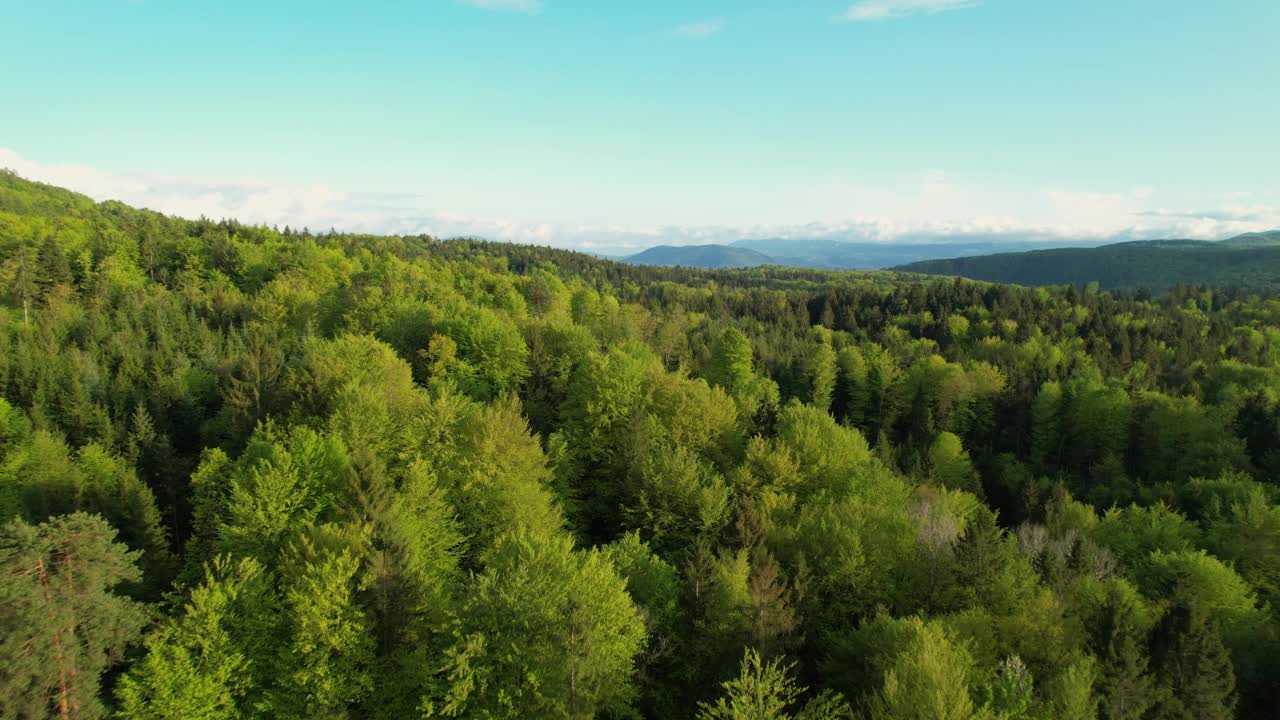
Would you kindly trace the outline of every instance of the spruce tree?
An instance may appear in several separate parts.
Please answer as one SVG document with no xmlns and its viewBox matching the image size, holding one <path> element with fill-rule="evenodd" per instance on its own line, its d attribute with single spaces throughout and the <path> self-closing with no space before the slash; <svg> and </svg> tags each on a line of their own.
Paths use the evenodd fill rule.
<svg viewBox="0 0 1280 720">
<path fill-rule="evenodd" d="M 1138 623 L 1137 611 L 1132 599 L 1113 588 L 1110 592 L 1098 623 L 1094 639 L 1094 649 L 1100 661 L 1099 677 L 1095 687 L 1101 698 L 1099 713 L 1100 720 L 1140 720 L 1155 701 L 1155 691 L 1152 679 L 1148 672 L 1149 660 L 1146 653 L 1144 634 Z"/>
<path fill-rule="evenodd" d="M 1172 720 L 1228 720 L 1234 716 L 1234 699 L 1235 679 L 1232 661 L 1217 629 L 1199 605 L 1184 601 L 1172 606 L 1153 633 L 1152 657 L 1158 678 L 1168 692 L 1156 710 L 1156 717 Z"/>
</svg>

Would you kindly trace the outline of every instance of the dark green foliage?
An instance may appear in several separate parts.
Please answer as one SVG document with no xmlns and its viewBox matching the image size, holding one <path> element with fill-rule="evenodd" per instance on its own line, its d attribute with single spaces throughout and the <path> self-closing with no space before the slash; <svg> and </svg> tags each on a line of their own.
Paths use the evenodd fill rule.
<svg viewBox="0 0 1280 720">
<path fill-rule="evenodd" d="M 1195 603 L 1179 602 L 1172 607 L 1154 630 L 1152 657 L 1155 670 L 1160 681 L 1169 691 L 1154 713 L 1158 718 L 1182 719 L 1224 720 L 1233 717 L 1235 681 L 1231 658 L 1222 641 L 1216 626 L 1211 623 L 1207 614 Z"/>
<path fill-rule="evenodd" d="M 1095 687 L 1101 698 L 1099 713 L 1100 720 L 1136 720 L 1144 717 L 1158 699 L 1154 681 L 1149 671 L 1149 659 L 1146 648 L 1146 630 L 1142 628 L 1133 600 L 1112 589 L 1106 600 L 1091 639 L 1092 646 L 1100 662 L 1098 679 Z"/>
</svg>

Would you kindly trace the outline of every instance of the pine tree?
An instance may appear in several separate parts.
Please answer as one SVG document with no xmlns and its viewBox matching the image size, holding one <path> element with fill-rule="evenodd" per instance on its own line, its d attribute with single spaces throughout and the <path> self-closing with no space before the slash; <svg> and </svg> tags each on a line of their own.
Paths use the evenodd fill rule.
<svg viewBox="0 0 1280 720">
<path fill-rule="evenodd" d="M 142 577 L 136 566 L 137 555 L 115 541 L 115 531 L 99 517 L 76 512 L 34 526 L 15 519 L 0 531 L 0 666 L 0 719 L 53 717 L 91 720 L 105 714 L 98 695 L 101 675 L 122 659 L 124 649 L 140 632 L 147 616 L 143 605 L 111 592 L 119 584 L 139 581 Z"/>
</svg>

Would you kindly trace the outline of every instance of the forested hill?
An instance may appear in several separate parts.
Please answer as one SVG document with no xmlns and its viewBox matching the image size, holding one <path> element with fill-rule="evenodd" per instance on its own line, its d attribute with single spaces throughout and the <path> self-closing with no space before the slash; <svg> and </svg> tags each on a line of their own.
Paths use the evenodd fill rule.
<svg viewBox="0 0 1280 720">
<path fill-rule="evenodd" d="M 1280 301 L 1237 292 L 1176 290 L 1155 300 L 1074 288 L 1032 288 L 884 273 L 834 273 L 766 267 L 735 271 L 631 266 L 558 250 L 467 240 L 346 235 L 167 217 L 0 175 L 0 718 L 724 718 L 994 720 L 1272 717 L 1280 699 Z"/>
<path fill-rule="evenodd" d="M 710 268 L 742 268 L 776 264 L 770 257 L 754 250 L 721 245 L 702 245 L 700 246 L 660 246 L 649 248 L 637 254 L 627 257 L 625 262 L 644 265 L 679 266 Z"/>
<path fill-rule="evenodd" d="M 1084 241 L 1014 240 L 1003 237 L 966 237 L 960 238 L 935 239 L 931 242 L 907 239 L 879 242 L 829 240 L 797 238 L 775 239 L 744 239 L 733 242 L 731 247 L 755 250 L 772 258 L 774 264 L 790 266 L 835 269 L 881 269 L 922 261 L 1068 246 L 1085 247 L 1098 244 Z"/>
<path fill-rule="evenodd" d="M 1176 286 L 1241 287 L 1268 292 L 1280 289 L 1280 231 L 1266 233 L 1254 233 L 1218 242 L 1179 240 L 1128 242 L 1093 248 L 1054 249 L 926 261 L 898 266 L 898 270 L 936 275 L 951 275 L 991 281 L 1029 285 L 1084 285 L 1096 281 L 1105 289 L 1146 289 L 1162 292 Z"/>
</svg>

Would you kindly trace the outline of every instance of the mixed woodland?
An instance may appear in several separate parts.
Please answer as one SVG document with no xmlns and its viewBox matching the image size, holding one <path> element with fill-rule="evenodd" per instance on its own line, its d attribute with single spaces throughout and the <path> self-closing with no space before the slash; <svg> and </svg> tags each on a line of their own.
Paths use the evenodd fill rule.
<svg viewBox="0 0 1280 720">
<path fill-rule="evenodd" d="M 1097 286 L 1032 288 L 895 273 L 784 269 L 702 270 L 629 266 L 562 250 L 459 239 L 372 236 L 164 216 L 0 174 L 0 718 L 574 718 L 1072 720 L 1270 718 L 1280 701 L 1280 299 L 1242 289 L 1180 286 L 1161 293 L 1100 291 Z"/>
</svg>

